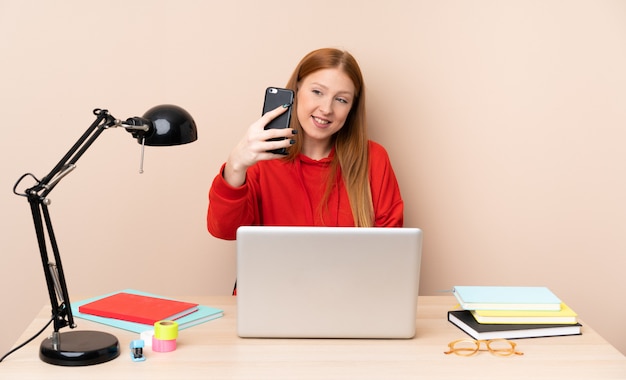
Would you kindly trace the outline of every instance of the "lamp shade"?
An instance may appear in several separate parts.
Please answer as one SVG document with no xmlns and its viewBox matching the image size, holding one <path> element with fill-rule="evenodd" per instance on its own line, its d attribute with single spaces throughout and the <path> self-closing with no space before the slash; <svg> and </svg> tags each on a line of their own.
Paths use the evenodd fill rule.
<svg viewBox="0 0 626 380">
<path fill-rule="evenodd" d="M 152 146 L 167 146 L 184 144 L 192 142 L 197 140 L 197 130 L 195 121 L 189 113 L 181 107 L 174 105 L 159 105 L 150 109 L 144 114 L 142 118 L 148 121 L 151 127 L 145 136 L 145 145 Z M 141 137 L 137 139 L 141 144 Z"/>
</svg>

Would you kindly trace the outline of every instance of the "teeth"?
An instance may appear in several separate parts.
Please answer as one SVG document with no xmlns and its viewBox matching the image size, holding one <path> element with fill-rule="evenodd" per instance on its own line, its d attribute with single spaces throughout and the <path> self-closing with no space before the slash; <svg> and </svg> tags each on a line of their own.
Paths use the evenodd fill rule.
<svg viewBox="0 0 626 380">
<path fill-rule="evenodd" d="M 318 119 L 320 118 L 314 117 L 313 117 L 316 122 L 322 124 L 328 124 L 329 122 L 328 120 Z"/>
</svg>

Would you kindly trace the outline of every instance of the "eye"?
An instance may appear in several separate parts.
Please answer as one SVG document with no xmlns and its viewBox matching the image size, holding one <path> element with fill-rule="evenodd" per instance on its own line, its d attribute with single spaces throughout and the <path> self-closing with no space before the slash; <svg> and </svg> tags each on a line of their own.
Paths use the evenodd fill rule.
<svg viewBox="0 0 626 380">
<path fill-rule="evenodd" d="M 313 88 L 312 93 L 313 93 L 317 95 L 322 95 L 322 92 L 320 90 L 314 89 Z"/>
<path fill-rule="evenodd" d="M 349 104 L 349 101 L 347 99 L 343 98 L 337 98 L 335 99 L 341 103 L 345 104 Z"/>
</svg>

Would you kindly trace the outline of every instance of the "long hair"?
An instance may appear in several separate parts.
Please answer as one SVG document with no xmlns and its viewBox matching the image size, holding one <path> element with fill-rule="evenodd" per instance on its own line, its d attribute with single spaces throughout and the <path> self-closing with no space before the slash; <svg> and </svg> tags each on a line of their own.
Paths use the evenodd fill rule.
<svg viewBox="0 0 626 380">
<path fill-rule="evenodd" d="M 299 83 L 307 76 L 319 70 L 334 68 L 342 70 L 353 82 L 355 89 L 355 99 L 344 125 L 333 137 L 333 143 L 335 147 L 335 155 L 331 164 L 331 169 L 325 193 L 322 199 L 322 204 L 326 204 L 332 190 L 336 186 L 337 172 L 339 167 L 348 196 L 356 227 L 371 227 L 374 223 L 374 213 L 369 178 L 369 162 L 368 139 L 366 128 L 365 97 L 365 90 L 362 74 L 356 59 L 349 53 L 342 50 L 330 48 L 323 48 L 309 53 L 299 62 L 286 86 L 297 94 Z M 296 143 L 292 146 L 286 159 L 293 160 L 301 152 L 302 144 L 301 139 L 296 139 Z M 291 127 L 297 130 L 302 135 L 303 131 L 297 117 L 292 117 Z M 297 110 L 297 95 L 292 106 Z"/>
</svg>

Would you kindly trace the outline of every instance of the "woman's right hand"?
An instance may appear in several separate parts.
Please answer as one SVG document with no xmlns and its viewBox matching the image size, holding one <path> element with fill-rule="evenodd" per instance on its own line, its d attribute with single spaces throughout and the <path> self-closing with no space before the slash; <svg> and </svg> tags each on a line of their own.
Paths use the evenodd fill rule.
<svg viewBox="0 0 626 380">
<path fill-rule="evenodd" d="M 266 113 L 251 125 L 244 136 L 231 152 L 227 161 L 223 172 L 223 176 L 227 183 L 234 187 L 242 186 L 245 182 L 247 169 L 258 161 L 274 159 L 284 157 L 283 155 L 269 152 L 269 151 L 284 148 L 288 148 L 293 142 L 293 136 L 296 132 L 292 128 L 280 129 L 264 129 L 267 124 L 272 120 L 287 111 L 288 107 L 280 106 L 273 110 Z M 270 141 L 275 138 L 285 138 L 284 140 Z"/>
</svg>

